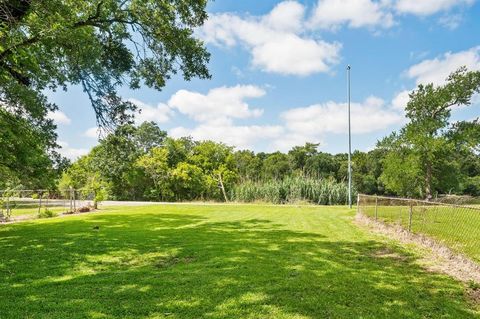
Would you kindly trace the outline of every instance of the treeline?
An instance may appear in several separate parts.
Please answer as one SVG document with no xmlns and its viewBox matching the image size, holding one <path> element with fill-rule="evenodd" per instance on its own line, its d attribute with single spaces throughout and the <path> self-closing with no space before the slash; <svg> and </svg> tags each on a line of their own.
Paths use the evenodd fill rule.
<svg viewBox="0 0 480 319">
<path fill-rule="evenodd" d="M 238 201 L 262 201 L 276 203 L 303 201 L 326 204 L 345 204 L 347 197 L 347 188 L 345 182 L 347 159 L 346 155 L 332 155 L 316 151 L 318 145 L 308 143 L 304 146 L 294 148 L 287 154 L 276 152 L 271 154 L 248 151 L 234 151 L 233 147 L 211 141 L 195 141 L 190 138 L 172 139 L 153 122 L 145 122 L 139 126 L 123 125 L 102 139 L 99 144 L 69 167 L 61 177 L 58 184 L 59 188 L 85 188 L 100 192 L 107 192 L 110 199 L 123 200 L 186 201 L 193 200 Z"/>
</svg>

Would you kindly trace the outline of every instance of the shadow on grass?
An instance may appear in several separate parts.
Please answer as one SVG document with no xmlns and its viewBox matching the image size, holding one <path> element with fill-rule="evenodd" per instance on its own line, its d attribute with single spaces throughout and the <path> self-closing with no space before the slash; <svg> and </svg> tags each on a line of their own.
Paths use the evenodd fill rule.
<svg viewBox="0 0 480 319">
<path fill-rule="evenodd" d="M 427 272 L 415 264 L 415 257 L 400 248 L 387 247 L 381 243 L 366 239 L 355 241 L 333 241 L 321 234 L 293 231 L 266 219 L 258 219 L 224 222 L 213 222 L 201 216 L 180 214 L 141 214 L 137 215 L 101 215 L 52 223 L 26 224 L 0 230 L 0 311 L 0 318 L 245 318 L 474 318 L 475 314 L 469 309 L 460 286 L 449 278 Z"/>
</svg>

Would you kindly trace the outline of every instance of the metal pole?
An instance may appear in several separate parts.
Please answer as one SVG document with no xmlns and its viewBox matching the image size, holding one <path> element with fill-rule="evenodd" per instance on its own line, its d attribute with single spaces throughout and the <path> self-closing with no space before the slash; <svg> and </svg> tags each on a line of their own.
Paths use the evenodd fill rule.
<svg viewBox="0 0 480 319">
<path fill-rule="evenodd" d="M 348 138 L 349 142 L 348 157 L 348 196 L 349 208 L 352 208 L 352 192 L 351 187 L 352 189 L 351 164 L 351 82 L 350 77 L 351 67 L 349 64 L 347 67 L 347 71 L 348 93 Z"/>
<path fill-rule="evenodd" d="M 408 231 L 411 232 L 412 230 L 412 225 L 413 209 L 413 205 L 414 204 L 410 203 L 409 212 L 409 222 Z"/>
<path fill-rule="evenodd" d="M 376 195 L 375 200 L 375 221 L 378 221 L 378 198 Z"/>
<path fill-rule="evenodd" d="M 361 213 L 360 212 L 360 194 L 357 194 L 357 214 Z"/>
</svg>

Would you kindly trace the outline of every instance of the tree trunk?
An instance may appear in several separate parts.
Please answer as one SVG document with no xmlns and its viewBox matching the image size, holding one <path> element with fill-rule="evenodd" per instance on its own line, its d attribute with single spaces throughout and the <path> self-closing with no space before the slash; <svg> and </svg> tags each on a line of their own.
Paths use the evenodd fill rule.
<svg viewBox="0 0 480 319">
<path fill-rule="evenodd" d="M 225 202 L 228 202 L 228 200 L 224 186 L 223 181 L 221 174 L 222 173 L 218 173 L 219 183 L 220 187 L 222 191 L 223 197 L 224 195 Z"/>
<path fill-rule="evenodd" d="M 425 184 L 425 196 L 427 201 L 431 200 L 432 196 L 432 166 L 430 161 L 427 161 L 426 169 Z"/>
</svg>

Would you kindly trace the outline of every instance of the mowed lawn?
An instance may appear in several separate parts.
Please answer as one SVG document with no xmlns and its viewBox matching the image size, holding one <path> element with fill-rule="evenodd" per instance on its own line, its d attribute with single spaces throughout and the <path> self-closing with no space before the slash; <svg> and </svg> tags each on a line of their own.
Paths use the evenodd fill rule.
<svg viewBox="0 0 480 319">
<path fill-rule="evenodd" d="M 280 318 L 479 318 L 479 309 L 467 300 L 463 285 L 446 276 L 426 271 L 417 264 L 418 254 L 366 232 L 353 224 L 354 211 L 341 207 L 315 207 L 232 205 L 169 205 L 105 209 L 101 212 L 0 226 L 0 318 Z"/>
</svg>

